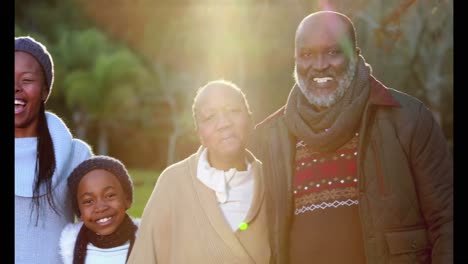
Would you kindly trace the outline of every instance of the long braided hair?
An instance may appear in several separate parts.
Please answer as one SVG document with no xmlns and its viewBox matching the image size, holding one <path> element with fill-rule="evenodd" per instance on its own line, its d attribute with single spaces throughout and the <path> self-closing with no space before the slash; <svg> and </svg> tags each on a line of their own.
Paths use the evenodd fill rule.
<svg viewBox="0 0 468 264">
<path fill-rule="evenodd" d="M 43 100 L 39 111 L 38 122 L 38 128 L 37 126 L 38 133 L 37 148 L 36 167 L 35 171 L 36 175 L 33 190 L 32 204 L 34 207 L 31 213 L 36 209 L 36 225 L 37 225 L 39 217 L 41 205 L 47 200 L 48 203 L 55 213 L 59 214 L 54 199 L 52 189 L 52 178 L 56 168 L 56 160 L 54 148 L 49 129 L 47 125 L 45 110 L 45 104 Z M 38 194 L 43 183 L 46 187 L 46 193 L 45 197 Z"/>
</svg>

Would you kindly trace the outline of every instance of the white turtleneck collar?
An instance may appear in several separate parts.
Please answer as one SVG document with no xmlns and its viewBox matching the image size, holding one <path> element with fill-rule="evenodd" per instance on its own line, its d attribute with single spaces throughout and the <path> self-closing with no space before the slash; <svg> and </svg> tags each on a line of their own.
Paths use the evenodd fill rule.
<svg viewBox="0 0 468 264">
<path fill-rule="evenodd" d="M 247 171 L 239 171 L 234 168 L 224 171 L 211 167 L 207 158 L 207 150 L 205 147 L 200 154 L 197 169 L 197 178 L 205 185 L 209 188 L 215 191 L 216 196 L 220 206 L 226 219 L 234 232 L 237 229 L 239 225 L 245 218 L 250 207 L 253 195 L 253 190 L 254 182 L 252 165 L 251 165 L 246 158 Z"/>
<path fill-rule="evenodd" d="M 207 150 L 208 149 L 204 148 L 201 153 L 200 158 L 198 162 L 197 173 L 197 178 L 208 187 L 216 192 L 217 199 L 220 203 L 224 203 L 228 201 L 229 190 L 235 187 L 246 183 L 250 180 L 253 180 L 252 167 L 250 163 L 246 159 L 247 171 L 239 171 L 235 168 L 232 168 L 227 171 L 223 171 L 212 167 L 209 163 L 207 157 Z"/>
</svg>

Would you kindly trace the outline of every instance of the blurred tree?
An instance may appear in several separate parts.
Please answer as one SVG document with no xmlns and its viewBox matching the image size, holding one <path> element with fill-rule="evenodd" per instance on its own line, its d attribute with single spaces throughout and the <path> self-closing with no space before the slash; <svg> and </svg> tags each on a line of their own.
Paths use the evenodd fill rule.
<svg viewBox="0 0 468 264">
<path fill-rule="evenodd" d="M 358 31 L 358 39 L 364 55 L 373 67 L 373 73 L 386 84 L 391 87 L 413 95 L 426 103 L 433 113 L 435 118 L 442 125 L 450 146 L 453 142 L 453 1 L 428 0 L 424 1 L 406 0 L 389 5 L 378 1 L 369 3 L 366 8 L 355 13 L 354 17 Z"/>
<path fill-rule="evenodd" d="M 99 54 L 94 64 L 88 69 L 77 70 L 70 73 L 65 77 L 66 93 L 66 97 L 68 105 L 75 109 L 75 113 L 80 113 L 80 117 L 74 119 L 85 127 L 91 123 L 97 126 L 98 130 L 98 154 L 108 155 L 108 130 L 118 129 L 121 121 L 128 113 L 138 110 L 138 96 L 139 91 L 143 86 L 138 86 L 140 78 L 145 78 L 146 70 L 137 57 L 127 50 L 122 48 L 113 52 Z"/>
<path fill-rule="evenodd" d="M 190 130 L 193 126 L 190 104 L 192 100 L 192 96 L 188 96 L 187 91 L 195 90 L 187 76 L 181 73 L 172 73 L 170 72 L 160 64 L 156 63 L 154 65 L 154 70 L 159 78 L 159 86 L 163 87 L 161 97 L 162 95 L 163 104 L 168 107 L 170 125 L 171 129 L 168 136 L 166 167 L 176 162 L 176 152 L 177 142 L 180 136 Z"/>
<path fill-rule="evenodd" d="M 54 48 L 56 60 L 56 74 L 55 86 L 57 87 L 56 96 L 62 97 L 72 113 L 72 119 L 79 138 L 86 140 L 87 127 L 89 124 L 88 116 L 82 103 L 77 105 L 73 100 L 79 100 L 67 98 L 74 95 L 70 89 L 69 84 L 78 87 L 89 87 L 83 90 L 82 98 L 88 96 L 92 97 L 93 93 L 92 89 L 95 85 L 92 79 L 86 78 L 87 73 L 94 65 L 97 57 L 101 54 L 109 54 L 110 46 L 106 38 L 102 33 L 95 29 L 88 29 L 83 31 L 75 30 L 63 30 L 62 34 Z M 86 92 L 90 92 L 90 95 L 85 95 Z M 76 80 L 76 84 L 72 83 Z"/>
<path fill-rule="evenodd" d="M 302 18 L 312 12 L 323 9 L 337 10 L 348 14 L 355 23 L 358 35 L 358 44 L 367 60 L 373 67 L 373 74 L 388 86 L 416 96 L 426 103 L 440 122 L 451 144 L 453 133 L 453 0 L 410 0 L 388 1 L 347 0 L 225 1 L 210 0 L 164 1 L 141 0 L 137 1 L 89 1 L 79 0 L 45 1 L 15 0 L 15 35 L 27 33 L 46 42 L 57 60 L 55 91 L 48 106 L 74 121 L 79 134 L 99 143 L 102 149 L 106 149 L 104 142 L 117 141 L 108 147 L 111 153 L 135 165 L 163 167 L 191 152 L 197 147 L 198 141 L 193 131 L 190 108 L 196 88 L 213 79 L 224 78 L 236 82 L 247 94 L 256 122 L 261 120 L 284 104 L 293 83 L 292 73 L 294 64 L 294 36 L 296 28 Z M 126 73 L 126 67 L 116 64 L 123 63 L 133 69 L 131 56 L 136 57 L 136 72 Z M 107 134 L 103 134 L 97 125 L 104 118 Z M 106 103 L 115 95 L 117 104 Z M 120 55 L 122 49 L 133 55 Z M 120 43 L 124 43 L 130 48 L 122 48 Z M 119 77 L 127 75 L 131 76 L 123 80 Z"/>
</svg>

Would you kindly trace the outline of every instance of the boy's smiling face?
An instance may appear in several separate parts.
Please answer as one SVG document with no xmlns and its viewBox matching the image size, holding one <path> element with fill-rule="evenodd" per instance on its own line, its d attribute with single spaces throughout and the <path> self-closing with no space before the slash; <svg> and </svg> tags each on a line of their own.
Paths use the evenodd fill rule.
<svg viewBox="0 0 468 264">
<path fill-rule="evenodd" d="M 89 229 L 100 235 L 108 235 L 114 232 L 124 220 L 126 212 L 131 204 L 120 183 L 116 176 L 107 170 L 97 169 L 89 172 L 80 180 L 77 191 L 77 201 L 81 215 L 80 218 Z"/>
</svg>

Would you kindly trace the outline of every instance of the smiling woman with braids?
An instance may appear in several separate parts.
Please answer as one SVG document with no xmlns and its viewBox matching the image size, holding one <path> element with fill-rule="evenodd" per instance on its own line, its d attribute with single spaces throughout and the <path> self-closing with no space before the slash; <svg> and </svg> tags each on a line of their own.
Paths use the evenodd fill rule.
<svg viewBox="0 0 468 264">
<path fill-rule="evenodd" d="M 65 124 L 58 116 L 45 110 L 45 104 L 50 94 L 54 78 L 54 66 L 52 58 L 44 45 L 29 37 L 17 37 L 15 41 L 15 264 L 27 263 L 46 264 L 61 263 L 58 251 L 58 242 L 61 231 L 66 224 L 74 221 L 73 212 L 67 194 L 67 183 L 66 179 L 75 166 L 92 155 L 90 147 L 84 142 L 74 138 Z"/>
</svg>

